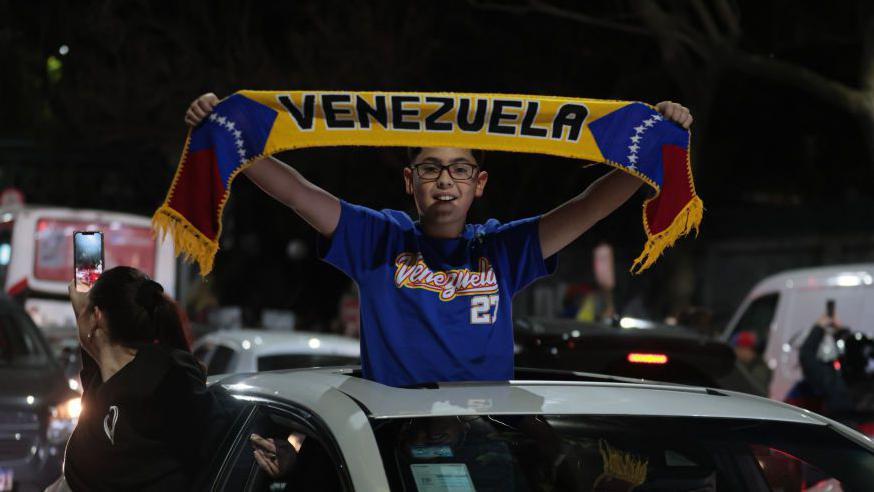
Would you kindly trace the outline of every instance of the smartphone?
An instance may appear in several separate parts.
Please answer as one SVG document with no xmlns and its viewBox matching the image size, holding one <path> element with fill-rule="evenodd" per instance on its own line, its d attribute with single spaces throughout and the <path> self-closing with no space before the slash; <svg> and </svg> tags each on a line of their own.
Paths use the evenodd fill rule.
<svg viewBox="0 0 874 492">
<path fill-rule="evenodd" d="M 826 305 L 826 314 L 829 318 L 833 318 L 835 314 L 835 300 L 831 299 L 828 299 Z"/>
<path fill-rule="evenodd" d="M 76 289 L 81 292 L 87 292 L 93 286 L 104 270 L 104 248 L 103 233 L 99 231 L 78 231 L 74 233 L 74 276 Z"/>
</svg>

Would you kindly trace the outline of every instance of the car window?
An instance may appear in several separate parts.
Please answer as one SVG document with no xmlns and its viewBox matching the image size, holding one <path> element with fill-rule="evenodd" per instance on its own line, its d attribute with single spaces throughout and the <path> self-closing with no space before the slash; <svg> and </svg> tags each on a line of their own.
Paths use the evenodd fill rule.
<svg viewBox="0 0 874 492">
<path fill-rule="evenodd" d="M 193 351 L 193 354 L 197 360 L 198 360 L 209 367 L 210 357 L 210 352 L 215 346 L 211 343 L 205 343 Z"/>
<path fill-rule="evenodd" d="M 574 416 L 496 415 L 371 420 L 392 490 L 429 491 L 439 484 L 453 483 L 458 491 L 504 490 L 509 491 L 570 490 L 697 491 L 721 491 L 820 490 L 815 487 L 832 484 L 847 490 L 865 489 L 874 471 L 874 455 L 823 426 L 730 419 Z"/>
<path fill-rule="evenodd" d="M 278 354 L 258 357 L 257 363 L 258 371 L 264 371 L 284 369 L 290 369 L 332 366 L 359 365 L 360 361 L 359 357 L 353 357 L 340 355 L 320 354 Z"/>
<path fill-rule="evenodd" d="M 229 347 L 223 346 L 217 346 L 212 356 L 209 361 L 207 369 L 207 375 L 213 375 L 227 373 L 232 366 L 237 356 L 237 353 Z"/>
<path fill-rule="evenodd" d="M 760 355 L 763 354 L 768 342 L 771 324 L 774 318 L 780 296 L 778 293 L 774 293 L 761 296 L 751 301 L 747 308 L 739 319 L 732 334 L 731 342 L 737 344 L 737 338 L 744 332 L 750 333 L 754 334 L 754 341 L 756 350 Z"/>
<path fill-rule="evenodd" d="M 253 404 L 235 398 L 225 389 L 220 385 L 211 385 L 208 391 L 214 395 L 214 404 L 220 406 L 211 413 L 209 431 L 203 436 L 198 448 L 198 463 L 194 486 L 190 490 L 205 490 L 209 488 L 223 468 L 227 458 L 246 431 L 248 424 L 252 419 L 257 407 Z"/>
<path fill-rule="evenodd" d="M 225 468 L 223 476 L 219 478 L 217 490 L 234 491 L 297 491 L 327 492 L 348 490 L 346 485 L 349 481 L 342 460 L 332 438 L 316 425 L 311 415 L 304 411 L 289 411 L 270 406 L 260 406 L 241 434 L 243 438 L 238 441 Z M 262 468 L 255 458 L 253 445 L 250 438 L 252 434 L 271 440 L 277 451 L 276 467 L 269 470 Z"/>
<path fill-rule="evenodd" d="M 0 366 L 41 366 L 49 363 L 49 355 L 44 344 L 36 332 L 36 328 L 30 325 L 26 315 L 14 316 L 8 313 L 0 313 Z"/>
<path fill-rule="evenodd" d="M 840 482 L 831 477 L 814 466 L 783 451 L 765 446 L 750 446 L 766 480 L 772 490 L 809 490 L 838 491 L 842 490 Z"/>
</svg>

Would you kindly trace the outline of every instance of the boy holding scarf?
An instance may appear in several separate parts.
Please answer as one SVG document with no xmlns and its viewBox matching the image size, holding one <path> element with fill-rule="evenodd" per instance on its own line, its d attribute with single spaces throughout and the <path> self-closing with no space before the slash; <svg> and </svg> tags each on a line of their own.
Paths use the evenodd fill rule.
<svg viewBox="0 0 874 492">
<path fill-rule="evenodd" d="M 413 197 L 420 218 L 416 222 L 403 212 L 392 210 L 378 211 L 344 202 L 310 182 L 293 168 L 272 157 L 258 160 L 243 172 L 265 192 L 293 210 L 320 233 L 319 252 L 323 259 L 351 277 L 358 285 L 361 298 L 361 356 L 363 377 L 391 386 L 411 386 L 440 381 L 507 380 L 513 377 L 513 335 L 511 309 L 512 296 L 530 283 L 555 271 L 555 254 L 630 198 L 642 183 L 637 177 L 615 170 L 593 183 L 581 194 L 544 215 L 502 224 L 492 219 L 483 224 L 467 224 L 467 214 L 475 198 L 483 195 L 488 178 L 480 155 L 468 149 L 437 147 L 412 149 L 409 165 L 403 169 L 405 192 Z M 196 99 L 186 113 L 185 122 L 194 127 L 209 115 L 219 100 L 211 92 Z M 692 122 L 689 110 L 666 100 L 655 107 L 667 119 L 688 129 Z"/>
</svg>

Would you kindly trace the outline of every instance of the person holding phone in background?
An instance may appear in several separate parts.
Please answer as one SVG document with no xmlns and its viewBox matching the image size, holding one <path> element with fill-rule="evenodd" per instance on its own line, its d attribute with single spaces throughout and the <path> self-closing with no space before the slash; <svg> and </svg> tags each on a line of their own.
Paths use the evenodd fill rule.
<svg viewBox="0 0 874 492">
<path fill-rule="evenodd" d="M 811 329 L 801 346 L 799 353 L 799 359 L 803 376 L 803 383 L 807 385 L 814 396 L 822 400 L 821 412 L 828 416 L 839 420 L 847 418 L 853 410 L 853 404 L 849 389 L 841 374 L 840 367 L 836 362 L 840 356 L 837 341 L 849 334 L 849 330 L 842 326 L 835 313 L 835 300 L 828 300 L 826 306 L 826 310 Z"/>
<path fill-rule="evenodd" d="M 223 410 L 213 393 L 207 391 L 203 369 L 190 352 L 190 338 L 185 319 L 176 303 L 163 292 L 162 286 L 134 267 L 119 266 L 94 275 L 96 254 L 90 255 L 79 246 L 102 244 L 92 232 L 88 241 L 77 236 L 75 259 L 77 263 L 76 280 L 69 285 L 69 293 L 77 324 L 82 360 L 83 412 L 66 448 L 63 479 L 71 490 L 191 490 L 206 450 L 205 444 L 221 425 Z M 103 254 L 99 251 L 101 269 Z"/>
</svg>

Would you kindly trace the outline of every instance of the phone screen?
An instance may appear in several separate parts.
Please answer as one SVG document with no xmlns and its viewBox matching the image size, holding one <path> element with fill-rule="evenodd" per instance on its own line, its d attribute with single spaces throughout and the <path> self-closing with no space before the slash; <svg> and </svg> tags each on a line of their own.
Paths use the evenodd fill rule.
<svg viewBox="0 0 874 492">
<path fill-rule="evenodd" d="M 828 299 L 826 305 L 826 313 L 828 317 L 834 317 L 835 313 L 835 301 L 832 299 Z"/>
<path fill-rule="evenodd" d="M 104 268 L 103 233 L 98 231 L 78 231 L 74 233 L 74 270 L 76 289 L 82 292 L 87 292 L 97 280 L 103 272 Z"/>
</svg>

